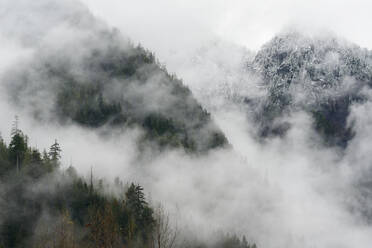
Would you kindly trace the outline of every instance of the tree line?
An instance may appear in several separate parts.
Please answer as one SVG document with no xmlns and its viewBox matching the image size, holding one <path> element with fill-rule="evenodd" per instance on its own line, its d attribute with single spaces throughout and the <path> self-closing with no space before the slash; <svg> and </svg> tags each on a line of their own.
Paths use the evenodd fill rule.
<svg viewBox="0 0 372 248">
<path fill-rule="evenodd" d="M 0 212 L 0 247 L 71 248 L 79 247 L 106 248 L 126 247 L 131 248 L 168 248 L 185 247 L 253 248 L 257 246 L 248 244 L 245 236 L 241 239 L 236 236 L 227 235 L 222 239 L 212 245 L 208 242 L 193 242 L 181 239 L 182 234 L 178 228 L 172 224 L 170 217 L 162 207 L 153 207 L 147 200 L 142 186 L 134 183 L 125 184 L 116 178 L 114 185 L 118 190 L 117 194 L 106 193 L 103 180 L 96 180 L 93 176 L 88 180 L 78 175 L 77 171 L 71 166 L 64 170 L 61 165 L 61 156 L 62 148 L 56 139 L 48 149 L 41 152 L 36 148 L 29 146 L 29 138 L 18 127 L 18 118 L 15 119 L 11 134 L 11 139 L 8 145 L 0 136 Z"/>
</svg>

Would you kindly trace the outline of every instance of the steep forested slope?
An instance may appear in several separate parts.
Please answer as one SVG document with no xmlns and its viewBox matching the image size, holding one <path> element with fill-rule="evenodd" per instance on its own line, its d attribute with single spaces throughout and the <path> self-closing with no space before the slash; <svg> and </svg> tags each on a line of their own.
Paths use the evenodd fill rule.
<svg viewBox="0 0 372 248">
<path fill-rule="evenodd" d="M 37 118 L 43 121 L 55 120 L 65 124 L 71 122 L 90 128 L 96 128 L 107 126 L 114 128 L 138 127 L 145 131 L 141 139 L 141 146 L 148 142 L 155 143 L 161 148 L 166 147 L 179 147 L 191 152 L 199 152 L 226 145 L 227 141 L 225 137 L 212 121 L 209 113 L 203 109 L 195 99 L 189 89 L 175 76 L 168 73 L 164 67 L 159 64 L 153 54 L 140 46 L 135 46 L 116 32 L 104 29 L 92 30 L 78 29 L 79 33 L 73 33 L 73 39 L 61 42 L 47 41 L 38 48 L 30 59 L 21 63 L 6 74 L 5 79 L 11 100 L 19 106 L 30 111 Z"/>
</svg>

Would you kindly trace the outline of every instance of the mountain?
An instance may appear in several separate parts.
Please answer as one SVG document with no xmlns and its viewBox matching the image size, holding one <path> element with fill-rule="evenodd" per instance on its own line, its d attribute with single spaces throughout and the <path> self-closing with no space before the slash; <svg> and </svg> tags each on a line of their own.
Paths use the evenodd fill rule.
<svg viewBox="0 0 372 248">
<path fill-rule="evenodd" d="M 276 36 L 262 47 L 257 53 L 253 60 L 248 63 L 248 70 L 262 78 L 261 84 L 266 92 L 265 96 L 257 100 L 246 97 L 246 102 L 255 108 L 254 115 L 257 122 L 260 126 L 260 135 L 265 137 L 275 135 L 282 135 L 290 128 L 290 124 L 281 120 L 281 117 L 289 115 L 292 111 L 306 111 L 312 116 L 314 127 L 324 139 L 326 144 L 346 147 L 348 142 L 354 135 L 352 127 L 348 121 L 350 106 L 355 103 L 361 103 L 367 100 L 364 89 L 372 87 L 372 52 L 340 39 L 330 36 L 309 36 L 296 32 L 288 32 Z"/>
<path fill-rule="evenodd" d="M 93 18 L 81 18 L 77 21 L 75 17 L 71 19 L 65 18 L 67 22 L 47 34 L 39 42 L 30 58 L 20 62 L 5 74 L 4 79 L 11 101 L 16 105 L 31 112 L 34 117 L 41 121 L 55 121 L 61 124 L 75 123 L 88 128 L 115 128 L 121 130 L 128 128 L 138 128 L 144 131 L 139 143 L 141 148 L 146 148 L 149 143 L 161 149 L 168 147 L 182 148 L 189 152 L 201 152 L 226 145 L 227 141 L 224 135 L 212 120 L 210 115 L 196 100 L 189 89 L 174 75 L 170 75 L 165 68 L 158 62 L 153 54 L 139 45 L 135 46 L 116 30 L 111 30 Z"/>
</svg>

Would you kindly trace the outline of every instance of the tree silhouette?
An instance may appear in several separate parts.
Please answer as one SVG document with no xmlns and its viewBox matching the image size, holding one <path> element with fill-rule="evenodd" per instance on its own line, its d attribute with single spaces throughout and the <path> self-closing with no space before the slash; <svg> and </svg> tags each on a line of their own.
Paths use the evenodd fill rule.
<svg viewBox="0 0 372 248">
<path fill-rule="evenodd" d="M 60 153 L 61 153 L 62 150 L 61 149 L 59 144 L 56 139 L 55 142 L 50 148 L 50 150 L 48 154 L 52 162 L 53 161 L 58 161 L 61 157 Z"/>
</svg>

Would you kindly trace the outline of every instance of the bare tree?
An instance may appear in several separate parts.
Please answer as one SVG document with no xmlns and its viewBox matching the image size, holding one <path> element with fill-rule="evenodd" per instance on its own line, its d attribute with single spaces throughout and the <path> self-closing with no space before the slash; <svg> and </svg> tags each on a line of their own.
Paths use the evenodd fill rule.
<svg viewBox="0 0 372 248">
<path fill-rule="evenodd" d="M 163 206 L 159 205 L 155 210 L 154 214 L 156 222 L 155 225 L 153 237 L 153 247 L 156 248 L 172 248 L 176 246 L 176 244 L 178 233 L 178 229 L 176 224 L 173 228 L 170 219 L 169 215 L 170 214 L 165 211 Z"/>
<path fill-rule="evenodd" d="M 92 208 L 90 211 L 90 222 L 87 226 L 90 230 L 90 235 L 91 247 L 95 247 L 99 248 L 103 247 L 108 248 L 115 248 L 120 246 L 119 227 L 115 221 L 113 212 L 111 207 L 107 203 L 104 208 L 100 209 Z"/>
<path fill-rule="evenodd" d="M 64 210 L 59 218 L 50 218 L 52 219 L 47 218 L 41 221 L 38 225 L 36 232 L 36 236 L 31 246 L 35 248 L 76 248 L 77 246 L 74 233 L 74 224 L 72 220 L 68 211 Z"/>
<path fill-rule="evenodd" d="M 76 245 L 74 235 L 74 224 L 72 220 L 71 219 L 69 212 L 65 209 L 62 214 L 62 217 L 60 222 L 56 229 L 56 245 L 53 247 L 62 248 L 72 248 L 76 247 Z"/>
</svg>

